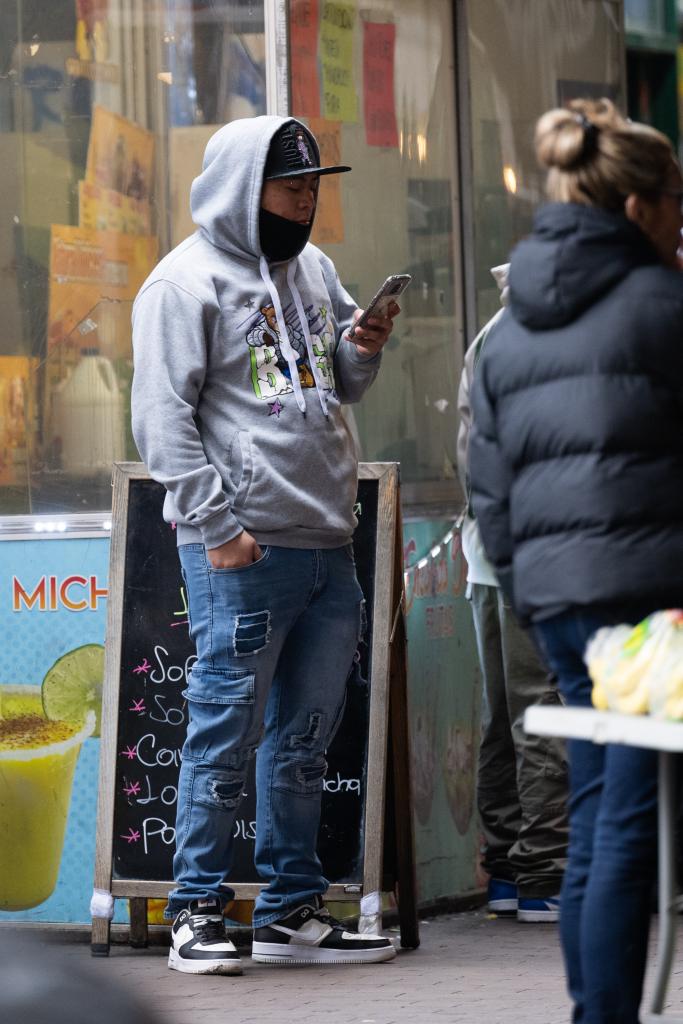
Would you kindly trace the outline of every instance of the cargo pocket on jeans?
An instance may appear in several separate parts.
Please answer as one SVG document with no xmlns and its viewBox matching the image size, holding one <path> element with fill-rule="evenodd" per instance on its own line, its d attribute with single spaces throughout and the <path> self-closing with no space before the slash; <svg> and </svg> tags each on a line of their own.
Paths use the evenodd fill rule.
<svg viewBox="0 0 683 1024">
<path fill-rule="evenodd" d="M 199 704 L 217 704 L 221 705 L 254 704 L 254 690 L 255 674 L 234 670 L 213 671 L 197 670 L 193 668 L 188 688 L 181 694 L 188 699 Z"/>
<path fill-rule="evenodd" d="M 260 735 L 261 723 L 255 720 L 255 673 L 243 673 L 236 670 L 227 670 L 223 672 L 212 672 L 208 671 L 192 672 L 189 686 L 182 694 L 188 700 L 189 712 L 189 722 L 183 755 L 198 761 L 207 761 L 223 767 L 237 767 L 256 745 Z"/>
</svg>

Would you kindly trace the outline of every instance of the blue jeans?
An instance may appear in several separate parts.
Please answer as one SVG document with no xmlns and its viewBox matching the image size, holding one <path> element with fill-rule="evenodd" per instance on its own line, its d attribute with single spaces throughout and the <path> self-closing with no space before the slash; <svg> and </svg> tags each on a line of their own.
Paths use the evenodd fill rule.
<svg viewBox="0 0 683 1024">
<path fill-rule="evenodd" d="M 326 763 L 325 754 L 343 714 L 347 681 L 363 628 L 364 604 L 350 545 L 326 551 L 265 546 L 260 560 L 237 569 L 213 569 L 201 543 L 178 547 L 188 595 L 190 631 L 198 653 L 186 692 L 189 720 L 179 779 L 174 866 L 175 889 L 170 893 L 166 915 L 172 916 L 194 899 L 219 898 L 223 906 L 235 894 L 221 885 L 231 871 L 234 823 L 251 757 L 256 753 L 256 870 L 266 884 L 255 904 L 254 927 L 269 924 L 294 906 L 327 889 L 316 849 Z"/>
<path fill-rule="evenodd" d="M 657 833 L 657 752 L 620 745 L 599 746 L 587 741 L 568 741 L 570 772 L 569 820 L 570 824 L 569 857 L 561 894 L 560 932 L 570 995 L 574 1003 L 573 1022 L 583 1024 L 638 1024 L 645 968 L 653 886 L 656 875 Z M 548 661 L 557 676 L 564 700 L 570 706 L 591 706 L 591 684 L 583 658 L 587 642 L 599 628 L 621 622 L 637 622 L 655 609 L 615 609 L 576 609 L 535 624 L 535 632 Z"/>
</svg>

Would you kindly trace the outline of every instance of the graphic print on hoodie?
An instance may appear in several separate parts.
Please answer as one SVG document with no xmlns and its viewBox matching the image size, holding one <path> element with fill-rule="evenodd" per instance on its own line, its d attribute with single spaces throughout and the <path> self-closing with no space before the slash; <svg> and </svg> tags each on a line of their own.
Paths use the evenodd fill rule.
<svg viewBox="0 0 683 1024">
<path fill-rule="evenodd" d="M 199 543 L 215 548 L 246 530 L 261 544 L 330 549 L 350 542 L 356 523 L 353 508 L 357 491 L 357 464 L 352 436 L 342 414 L 342 404 L 358 401 L 377 374 L 381 357 L 364 358 L 344 336 L 358 306 L 341 285 L 332 261 L 309 242 L 289 261 L 267 263 L 259 237 L 259 211 L 264 168 L 271 138 L 289 118 L 263 115 L 226 124 L 208 142 L 201 171 L 191 188 L 191 209 L 197 231 L 162 259 L 138 293 L 133 310 L 134 374 L 131 401 L 134 440 L 151 476 L 166 487 L 164 519 L 177 523 L 177 543 Z"/>
<path fill-rule="evenodd" d="M 269 304 L 260 308 L 256 316 L 248 321 L 246 339 L 250 354 L 253 387 L 257 397 L 267 400 L 294 392 L 291 369 L 282 349 L 281 338 L 274 306 Z M 332 325 L 327 321 L 327 310 L 323 305 L 315 309 L 310 304 L 305 310 L 312 343 L 311 347 L 324 391 L 330 391 L 334 389 L 333 356 L 334 337 Z M 290 344 L 295 353 L 299 381 L 302 388 L 316 388 L 304 334 L 297 318 L 294 305 L 283 309 Z"/>
</svg>

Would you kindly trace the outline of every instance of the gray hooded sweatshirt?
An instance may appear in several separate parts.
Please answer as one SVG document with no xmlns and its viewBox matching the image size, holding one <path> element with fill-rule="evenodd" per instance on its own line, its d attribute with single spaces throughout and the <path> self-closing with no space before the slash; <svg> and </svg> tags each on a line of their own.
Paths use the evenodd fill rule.
<svg viewBox="0 0 683 1024">
<path fill-rule="evenodd" d="M 357 467 L 352 437 L 342 415 L 341 403 L 358 401 L 377 373 L 380 358 L 363 359 L 344 335 L 358 306 L 342 287 L 332 262 L 316 247 L 308 243 L 295 259 L 268 265 L 259 242 L 259 210 L 264 167 L 272 135 L 289 119 L 262 116 L 228 123 L 208 141 L 201 173 L 191 185 L 191 209 L 198 230 L 159 262 L 137 296 L 133 311 L 134 375 L 132 393 L 133 437 L 152 477 L 167 488 L 164 519 L 177 523 L 177 543 L 202 542 L 208 548 L 220 546 L 246 529 L 259 543 L 301 548 L 330 548 L 347 544 L 357 523 L 353 511 L 357 487 Z"/>
</svg>

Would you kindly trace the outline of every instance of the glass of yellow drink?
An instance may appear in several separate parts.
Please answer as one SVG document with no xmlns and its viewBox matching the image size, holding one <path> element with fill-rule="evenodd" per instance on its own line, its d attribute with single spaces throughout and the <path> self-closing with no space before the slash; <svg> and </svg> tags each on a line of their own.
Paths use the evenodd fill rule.
<svg viewBox="0 0 683 1024">
<path fill-rule="evenodd" d="M 39 685 L 0 686 L 0 911 L 13 911 L 31 908 L 45 901 L 54 890 L 59 870 L 75 766 L 81 744 L 95 729 L 95 714 L 89 711 L 84 723 L 48 720 L 44 714 Z"/>
</svg>

